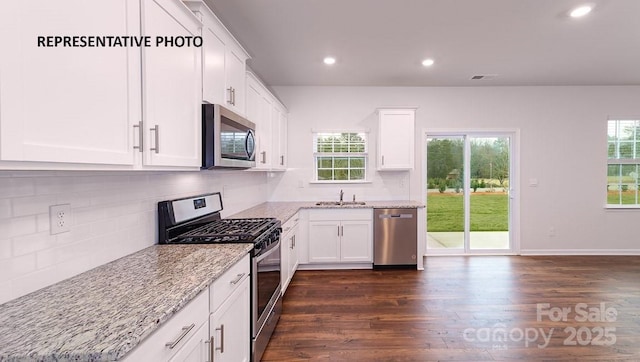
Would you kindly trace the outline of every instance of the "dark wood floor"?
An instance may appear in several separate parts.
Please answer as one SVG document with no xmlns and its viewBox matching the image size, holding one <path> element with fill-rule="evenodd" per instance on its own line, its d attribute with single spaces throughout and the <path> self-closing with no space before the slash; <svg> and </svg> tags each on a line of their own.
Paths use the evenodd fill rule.
<svg viewBox="0 0 640 362">
<path fill-rule="evenodd" d="M 325 360 L 362 361 L 472 361 L 499 360 L 554 361 L 562 360 L 591 361 L 623 360 L 640 361 L 640 257 L 540 257 L 475 256 L 471 257 L 432 257 L 427 259 L 424 271 L 393 270 L 379 271 L 354 270 L 344 271 L 298 271 L 284 296 L 284 312 L 263 357 L 263 361 Z M 568 311 L 564 321 L 560 311 L 563 307 Z"/>
</svg>

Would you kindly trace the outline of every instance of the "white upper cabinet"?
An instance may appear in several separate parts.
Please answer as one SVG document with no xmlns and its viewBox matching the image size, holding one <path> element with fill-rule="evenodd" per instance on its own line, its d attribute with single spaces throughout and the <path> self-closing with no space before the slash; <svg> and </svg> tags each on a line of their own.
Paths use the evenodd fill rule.
<svg viewBox="0 0 640 362">
<path fill-rule="evenodd" d="M 287 163 L 287 112 L 283 105 L 271 94 L 257 77 L 252 72 L 246 72 L 246 102 L 247 118 L 256 124 L 256 137 L 257 141 L 256 164 L 255 170 L 272 171 L 285 171 Z"/>
<path fill-rule="evenodd" d="M 0 41 L 3 51 L 0 57 L 0 161 L 50 162 L 48 168 L 56 168 L 56 163 L 134 165 L 134 128 L 141 120 L 140 81 L 140 49 L 136 47 L 38 47 L 38 37 L 100 35 L 140 36 L 140 5 L 138 0 L 121 0 L 103 1 L 69 0 L 61 1 L 35 0 L 31 1 L 2 1 L 0 5 Z"/>
<path fill-rule="evenodd" d="M 202 73 L 200 48 L 193 46 L 173 47 L 153 46 L 143 48 L 143 115 L 144 119 L 143 136 L 148 141 L 144 144 L 145 156 L 143 164 L 157 166 L 201 166 L 201 89 Z M 142 34 L 155 40 L 156 36 L 193 37 L 200 35 L 201 23 L 187 7 L 179 0 L 142 0 Z"/>
<path fill-rule="evenodd" d="M 415 149 L 414 145 L 415 131 L 415 108 L 393 109 L 378 109 L 379 120 L 378 135 L 378 170 L 410 170 L 414 168 L 414 157 Z"/>
<path fill-rule="evenodd" d="M 246 61 L 249 57 L 247 53 L 211 10 L 200 0 L 188 0 L 184 2 L 203 21 L 202 38 L 203 36 L 202 57 L 203 72 L 202 101 L 213 104 L 220 104 L 242 115 L 246 115 L 245 91 L 245 83 Z"/>
</svg>

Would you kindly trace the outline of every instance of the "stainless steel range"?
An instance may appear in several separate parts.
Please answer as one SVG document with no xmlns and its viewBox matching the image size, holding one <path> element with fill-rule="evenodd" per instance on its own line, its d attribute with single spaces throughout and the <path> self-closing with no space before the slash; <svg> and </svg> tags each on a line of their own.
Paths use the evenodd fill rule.
<svg viewBox="0 0 640 362">
<path fill-rule="evenodd" d="M 281 224 L 279 220 L 271 218 L 222 219 L 219 211 L 224 210 L 220 193 L 213 193 L 180 199 L 158 202 L 159 244 L 202 243 L 253 243 L 254 247 L 251 253 L 251 319 L 252 323 L 251 330 L 252 349 L 252 361 L 260 360 L 278 321 L 282 310 L 280 278 L 280 244 Z"/>
</svg>

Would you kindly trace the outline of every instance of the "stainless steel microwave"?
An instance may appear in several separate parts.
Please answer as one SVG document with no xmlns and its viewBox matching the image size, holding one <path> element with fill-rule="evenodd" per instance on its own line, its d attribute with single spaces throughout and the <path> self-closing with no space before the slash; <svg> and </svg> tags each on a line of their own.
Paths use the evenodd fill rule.
<svg viewBox="0 0 640 362">
<path fill-rule="evenodd" d="M 218 104 L 202 104 L 203 130 L 203 144 L 202 169 L 223 168 L 248 168 L 255 167 L 255 124 L 230 110 Z"/>
</svg>

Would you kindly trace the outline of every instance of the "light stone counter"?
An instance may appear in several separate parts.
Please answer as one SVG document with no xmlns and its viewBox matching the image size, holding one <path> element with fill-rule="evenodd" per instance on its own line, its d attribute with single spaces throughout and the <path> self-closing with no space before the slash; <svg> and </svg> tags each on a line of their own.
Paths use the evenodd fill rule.
<svg viewBox="0 0 640 362">
<path fill-rule="evenodd" d="M 112 361 L 120 359 L 183 307 L 222 274 L 251 250 L 252 244 L 226 244 L 222 245 L 156 245 L 1 305 L 0 310 L 0 361 Z"/>
<path fill-rule="evenodd" d="M 426 204 L 414 201 L 366 201 L 364 205 L 345 205 L 341 206 L 333 205 L 316 205 L 316 202 L 309 201 L 307 202 L 269 202 L 263 203 L 251 208 L 230 216 L 229 218 L 256 218 L 273 217 L 278 219 L 283 223 L 293 216 L 301 209 L 332 209 L 377 208 L 424 208 Z"/>
</svg>

